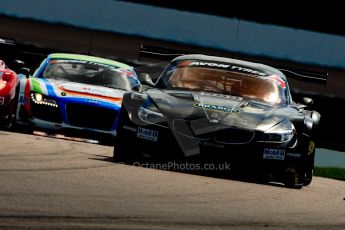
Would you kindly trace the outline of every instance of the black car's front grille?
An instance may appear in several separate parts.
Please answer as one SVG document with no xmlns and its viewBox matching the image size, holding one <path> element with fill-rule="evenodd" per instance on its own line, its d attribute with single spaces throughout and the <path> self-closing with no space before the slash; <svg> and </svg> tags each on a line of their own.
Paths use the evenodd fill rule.
<svg viewBox="0 0 345 230">
<path fill-rule="evenodd" d="M 42 104 L 37 104 L 33 102 L 30 103 L 31 115 L 34 117 L 43 120 L 47 121 L 61 124 L 62 122 L 61 114 L 60 112 L 60 108 L 58 107 L 53 107 L 48 105 Z"/>
<path fill-rule="evenodd" d="M 255 133 L 254 131 L 236 128 L 228 126 L 221 124 L 212 124 L 206 120 L 198 120 L 192 121 L 180 119 L 174 119 L 173 124 L 174 130 L 181 135 L 195 139 L 202 140 L 212 140 L 219 143 L 228 144 L 245 144 L 251 142 L 254 137 Z"/>
<path fill-rule="evenodd" d="M 114 110 L 100 107 L 84 105 L 80 104 L 71 103 L 66 105 L 67 115 L 68 120 L 70 125 L 81 127 L 96 129 L 107 131 L 112 129 L 116 118 L 118 114 L 118 112 Z"/>
<path fill-rule="evenodd" d="M 214 138 L 216 142 L 218 142 L 226 144 L 245 144 L 251 142 L 255 135 L 254 131 L 241 129 L 228 127 L 221 127 L 219 130 L 214 133 Z"/>
</svg>

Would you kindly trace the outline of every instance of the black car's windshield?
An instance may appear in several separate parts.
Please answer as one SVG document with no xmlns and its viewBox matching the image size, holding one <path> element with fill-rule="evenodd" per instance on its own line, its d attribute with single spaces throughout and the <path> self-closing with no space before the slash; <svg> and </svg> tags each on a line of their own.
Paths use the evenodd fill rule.
<svg viewBox="0 0 345 230">
<path fill-rule="evenodd" d="M 258 73 L 249 69 L 242 69 L 242 71 L 238 71 L 234 68 L 223 68 L 230 65 L 212 63 L 208 66 L 204 65 L 192 65 L 196 62 L 188 61 L 184 61 L 182 62 L 170 64 L 161 77 L 158 86 L 169 89 L 184 89 L 200 91 L 205 91 L 222 94 L 227 94 L 256 99 L 271 103 L 278 104 L 286 102 L 286 82 L 277 75 L 276 74 L 268 75 Z"/>
<path fill-rule="evenodd" d="M 51 60 L 48 64 L 43 72 L 41 76 L 42 77 L 50 79 L 80 83 L 106 87 L 127 90 L 131 90 L 135 82 L 131 82 L 129 75 L 129 70 L 122 69 L 111 66 L 90 62 L 85 62 L 58 60 Z"/>
</svg>

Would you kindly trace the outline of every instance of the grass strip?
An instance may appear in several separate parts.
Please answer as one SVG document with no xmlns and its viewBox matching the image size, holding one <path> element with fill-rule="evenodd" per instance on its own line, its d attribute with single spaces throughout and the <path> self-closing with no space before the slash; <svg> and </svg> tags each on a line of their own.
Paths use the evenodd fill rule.
<svg viewBox="0 0 345 230">
<path fill-rule="evenodd" d="M 345 168 L 327 167 L 314 167 L 314 176 L 324 177 L 334 179 L 341 180 L 345 181 Z"/>
</svg>

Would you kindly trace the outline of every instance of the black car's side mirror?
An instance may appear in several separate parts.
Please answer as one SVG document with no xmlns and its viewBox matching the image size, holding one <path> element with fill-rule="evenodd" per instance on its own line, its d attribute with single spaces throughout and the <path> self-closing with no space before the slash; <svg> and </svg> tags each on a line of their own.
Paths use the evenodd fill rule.
<svg viewBox="0 0 345 230">
<path fill-rule="evenodd" d="M 12 69 L 16 72 L 18 73 L 20 69 L 25 67 L 25 65 L 24 61 L 20 60 L 13 60 L 12 65 L 9 67 Z"/>
<path fill-rule="evenodd" d="M 303 97 L 302 100 L 302 102 L 297 104 L 299 108 L 310 108 L 314 103 L 313 99 L 307 97 Z"/>
<path fill-rule="evenodd" d="M 139 76 L 139 80 L 142 84 L 150 86 L 155 86 L 155 85 L 152 80 L 149 74 L 145 73 L 141 73 Z"/>
<path fill-rule="evenodd" d="M 312 106 L 314 103 L 313 99 L 307 97 L 303 97 L 302 101 L 304 102 L 302 103 L 308 107 Z"/>
<path fill-rule="evenodd" d="M 25 62 L 21 60 L 20 60 L 17 59 L 13 61 L 14 65 L 16 65 L 18 67 L 24 67 L 25 66 Z"/>
</svg>

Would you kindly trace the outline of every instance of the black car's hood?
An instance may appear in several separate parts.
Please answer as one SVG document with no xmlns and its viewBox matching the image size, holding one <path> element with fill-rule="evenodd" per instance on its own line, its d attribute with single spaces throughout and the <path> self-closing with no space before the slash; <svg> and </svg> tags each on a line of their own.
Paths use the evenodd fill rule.
<svg viewBox="0 0 345 230">
<path fill-rule="evenodd" d="M 169 90 L 160 90 L 154 89 L 146 92 L 158 108 L 161 113 L 171 121 L 178 120 L 191 120 L 199 122 L 229 126 L 242 129 L 248 129 L 262 131 L 264 132 L 291 115 L 292 111 L 286 107 L 271 105 L 270 104 L 245 98 L 227 95 L 215 94 L 202 92 Z"/>
</svg>

